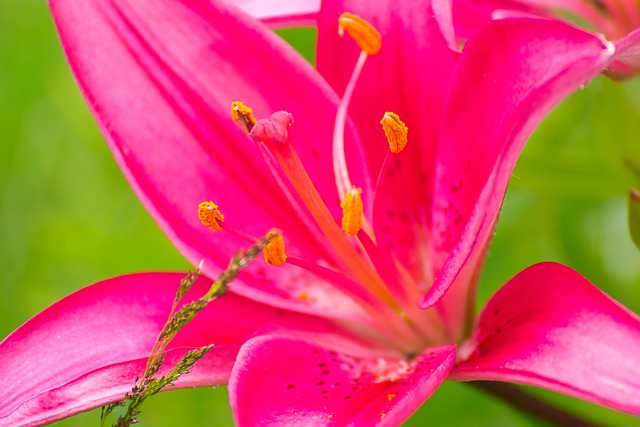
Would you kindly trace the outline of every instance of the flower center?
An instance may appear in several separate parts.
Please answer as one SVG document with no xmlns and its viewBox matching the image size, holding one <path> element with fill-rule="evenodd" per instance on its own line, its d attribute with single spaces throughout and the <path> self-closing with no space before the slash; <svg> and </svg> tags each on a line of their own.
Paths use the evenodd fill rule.
<svg viewBox="0 0 640 427">
<path fill-rule="evenodd" d="M 370 316 L 373 333 L 405 354 L 416 354 L 426 346 L 450 341 L 447 337 L 440 319 L 433 310 L 424 311 L 417 308 L 418 287 L 397 259 L 388 250 L 377 245 L 370 219 L 365 216 L 362 197 L 363 189 L 352 184 L 345 156 L 344 134 L 348 108 L 360 74 L 369 55 L 377 54 L 381 47 L 381 37 L 377 30 L 365 20 L 353 14 L 345 13 L 339 18 L 339 34 L 348 33 L 362 49 L 344 93 L 337 107 L 333 136 L 332 152 L 334 175 L 342 210 L 341 227 L 320 195 L 297 153 L 288 131 L 293 123 L 293 115 L 282 111 L 274 113 L 269 119 L 255 120 L 251 109 L 240 102 L 232 103 L 232 117 L 254 141 L 276 181 L 312 234 L 327 248 L 326 253 L 332 256 L 330 267 L 306 260 L 299 253 L 289 257 L 285 252 L 285 236 L 278 234 L 264 249 L 265 261 L 272 266 L 293 265 L 306 269 L 337 288 L 358 303 Z M 386 112 L 380 122 L 389 144 L 391 155 L 398 155 L 407 145 L 408 128 L 395 113 Z M 224 216 L 213 202 L 202 202 L 197 213 L 202 223 L 215 231 L 224 230 L 251 241 L 258 239 L 224 224 Z"/>
</svg>

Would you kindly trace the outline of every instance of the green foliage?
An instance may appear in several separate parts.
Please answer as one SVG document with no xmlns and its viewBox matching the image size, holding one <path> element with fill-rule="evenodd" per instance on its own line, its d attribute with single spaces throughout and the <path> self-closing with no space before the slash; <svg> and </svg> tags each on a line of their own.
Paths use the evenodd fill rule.
<svg viewBox="0 0 640 427">
<path fill-rule="evenodd" d="M 633 189 L 629 192 L 628 203 L 628 218 L 630 235 L 635 245 L 640 249 L 640 194 L 637 190 Z"/>
</svg>

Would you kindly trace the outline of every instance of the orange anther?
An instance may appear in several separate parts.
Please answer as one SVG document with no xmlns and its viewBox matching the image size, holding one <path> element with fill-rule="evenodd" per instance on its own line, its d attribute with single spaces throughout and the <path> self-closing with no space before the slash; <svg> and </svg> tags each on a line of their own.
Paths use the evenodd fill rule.
<svg viewBox="0 0 640 427">
<path fill-rule="evenodd" d="M 377 29 L 367 21 L 357 15 L 345 12 L 340 15 L 338 22 L 339 23 L 338 30 L 340 36 L 342 37 L 345 31 L 355 40 L 363 51 L 370 55 L 377 54 L 381 48 L 381 36 Z"/>
<path fill-rule="evenodd" d="M 265 246 L 263 250 L 264 258 L 267 263 L 273 266 L 281 266 L 286 262 L 287 256 L 285 252 L 285 248 L 284 241 L 283 237 L 281 233 L 275 230 L 272 230 L 265 236 L 271 239 Z"/>
<path fill-rule="evenodd" d="M 386 112 L 380 122 L 388 142 L 391 153 L 397 154 L 403 151 L 407 145 L 408 137 L 408 128 L 398 115 L 392 112 Z"/>
<path fill-rule="evenodd" d="M 256 120 L 252 113 L 252 109 L 248 107 L 243 103 L 239 101 L 233 101 L 231 111 L 232 119 L 237 123 L 244 129 L 248 134 L 256 123 Z"/>
<path fill-rule="evenodd" d="M 363 204 L 361 196 L 362 190 L 361 188 L 354 188 L 346 192 L 347 193 L 344 200 L 340 204 L 340 206 L 343 210 L 342 225 L 342 229 L 347 235 L 352 236 L 356 235 L 362 227 L 363 221 L 362 217 L 363 213 Z"/>
<path fill-rule="evenodd" d="M 198 217 L 202 224 L 210 228 L 215 231 L 219 231 L 223 229 L 220 224 L 224 219 L 223 215 L 216 204 L 210 201 L 200 203 L 198 207 Z"/>
</svg>

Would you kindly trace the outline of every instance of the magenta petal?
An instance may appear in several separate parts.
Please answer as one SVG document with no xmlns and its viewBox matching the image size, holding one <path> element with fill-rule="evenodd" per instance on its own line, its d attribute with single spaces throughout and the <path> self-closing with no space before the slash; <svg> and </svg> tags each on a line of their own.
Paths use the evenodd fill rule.
<svg viewBox="0 0 640 427">
<path fill-rule="evenodd" d="M 546 113 L 562 99 L 602 71 L 607 65 L 613 53 L 612 45 L 595 36 L 558 21 L 524 18 L 510 18 L 489 23 L 468 42 L 455 71 L 446 102 L 442 130 L 439 143 L 432 243 L 439 262 L 448 257 L 434 284 L 422 303 L 423 307 L 431 306 L 444 294 L 469 259 L 482 260 L 474 254 L 482 251 L 489 237 L 517 159 L 527 139 Z M 462 299 L 450 303 L 457 306 L 465 306 L 468 299 L 465 292 L 459 292 Z"/>
<path fill-rule="evenodd" d="M 623 38 L 616 42 L 616 50 L 615 59 L 623 63 L 636 69 L 640 69 L 640 27 Z"/>
<path fill-rule="evenodd" d="M 537 7 L 536 2 L 527 2 L 527 4 L 511 0 L 484 0 L 480 1 L 472 0 L 452 0 L 453 12 L 453 18 L 456 35 L 464 39 L 469 39 L 484 25 L 495 18 L 495 12 L 498 11 L 502 14 L 506 13 L 513 14 L 523 13 L 540 16 L 546 16 L 550 14 L 541 7 Z"/>
<path fill-rule="evenodd" d="M 229 394 L 236 421 L 239 426 L 294 425 L 399 425 L 411 416 L 433 393 L 446 378 L 455 360 L 455 346 L 445 346 L 430 349 L 410 362 L 399 360 L 362 356 L 350 356 L 342 351 L 328 346 L 321 335 L 313 341 L 319 345 L 304 340 L 277 336 L 263 336 L 248 341 L 241 349 L 229 383 Z M 348 352 L 359 351 L 354 345 Z"/>
<path fill-rule="evenodd" d="M 280 0 L 276 2 L 269 0 L 235 0 L 234 4 L 241 9 L 253 17 L 272 27 L 315 26 L 317 15 L 320 9 L 321 0 Z"/>
<path fill-rule="evenodd" d="M 179 250 L 195 265 L 204 260 L 205 273 L 214 274 L 216 266 L 224 268 L 233 254 L 247 243 L 225 232 L 215 233 L 201 225 L 196 215 L 198 203 L 211 199 L 219 205 L 229 226 L 260 237 L 273 227 L 283 230 L 289 253 L 314 261 L 324 258 L 326 251 L 314 238 L 273 179 L 256 147 L 230 116 L 231 101 L 240 100 L 252 106 L 258 118 L 283 109 L 293 114 L 295 122 L 290 131 L 297 144 L 296 149 L 321 194 L 338 219 L 341 213 L 332 172 L 331 144 L 336 95 L 313 68 L 271 31 L 231 6 L 224 6 L 222 2 L 150 0 L 89 0 L 78 2 L 67 0 L 51 0 L 51 6 L 69 62 L 123 172 L 149 211 Z M 297 306 L 296 298 L 287 291 L 290 282 L 299 282 L 296 269 L 264 269 L 260 273 L 252 266 L 252 273 L 235 290 L 253 298 L 288 307 Z M 365 167 L 353 171 L 356 177 L 362 176 Z M 355 151 L 348 154 L 352 160 L 360 158 Z"/>
<path fill-rule="evenodd" d="M 481 315 L 475 332 L 462 351 L 462 361 L 455 367 L 451 378 L 462 381 L 475 380 L 510 381 L 542 387 L 633 414 L 640 415 L 640 318 L 606 295 L 573 270 L 560 264 L 544 263 L 533 266 L 522 272 L 502 288 L 488 303 Z"/>
<path fill-rule="evenodd" d="M 133 386 L 136 376 L 141 376 L 154 341 L 166 321 L 182 274 L 149 274 L 118 277 L 92 285 L 65 298 L 34 317 L 0 343 L 0 376 L 2 383 L 0 394 L 0 426 L 15 426 L 47 423 L 118 400 Z M 233 294 L 229 294 L 212 304 L 195 318 L 170 344 L 167 364 L 175 364 L 186 350 L 213 344 L 217 346 L 176 386 L 183 387 L 222 384 L 226 382 L 240 344 L 259 329 L 269 325 L 325 332 L 331 326 L 320 319 L 292 313 L 255 303 Z M 202 277 L 185 300 L 189 301 L 205 293 L 212 281 Z"/>
</svg>

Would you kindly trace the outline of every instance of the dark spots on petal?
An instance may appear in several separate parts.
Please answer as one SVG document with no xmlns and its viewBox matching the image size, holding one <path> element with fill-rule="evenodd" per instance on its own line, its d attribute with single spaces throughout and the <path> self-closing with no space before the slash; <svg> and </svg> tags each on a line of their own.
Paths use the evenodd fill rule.
<svg viewBox="0 0 640 427">
<path fill-rule="evenodd" d="M 334 385 L 334 387 L 339 387 L 341 384 L 341 382 L 335 382 Z"/>
<path fill-rule="evenodd" d="M 321 368 L 323 368 L 327 366 L 327 364 L 322 362 L 320 363 L 318 363 L 317 366 Z"/>
<path fill-rule="evenodd" d="M 321 394 L 325 395 L 328 394 L 328 390 L 326 389 L 325 389 L 321 391 Z"/>
<path fill-rule="evenodd" d="M 352 399 L 351 398 L 351 396 L 349 395 L 347 395 L 343 398 L 346 400 Z"/>
<path fill-rule="evenodd" d="M 319 381 L 314 384 L 317 386 L 321 386 L 325 384 L 325 382 L 323 381 Z"/>
<path fill-rule="evenodd" d="M 499 309 L 495 309 L 494 311 L 494 315 L 497 316 L 500 314 L 500 310 Z"/>
<path fill-rule="evenodd" d="M 296 386 L 292 384 L 288 384 L 287 387 L 287 389 L 294 389 L 295 387 Z"/>
<path fill-rule="evenodd" d="M 327 369 L 324 369 L 320 372 L 324 375 L 330 374 L 331 371 Z"/>
<path fill-rule="evenodd" d="M 462 180 L 458 179 L 450 182 L 449 189 L 452 193 L 455 193 L 459 191 L 463 187 L 463 183 Z"/>
</svg>

